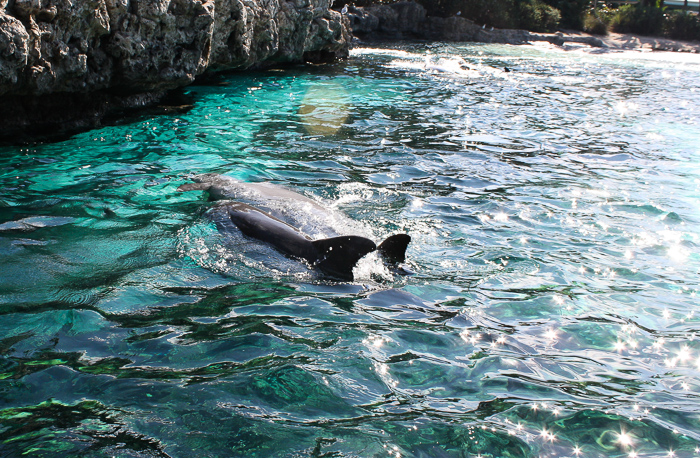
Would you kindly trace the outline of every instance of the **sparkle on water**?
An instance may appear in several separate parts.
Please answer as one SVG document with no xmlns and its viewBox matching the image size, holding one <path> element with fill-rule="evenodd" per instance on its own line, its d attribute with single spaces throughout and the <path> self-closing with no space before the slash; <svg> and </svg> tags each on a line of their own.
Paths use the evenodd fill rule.
<svg viewBox="0 0 700 458">
<path fill-rule="evenodd" d="M 347 63 L 220 76 L 215 83 L 185 89 L 191 110 L 155 111 L 58 142 L 0 149 L 0 456 L 253 457 L 281 456 L 495 457 L 693 457 L 700 456 L 700 316 L 697 296 L 700 265 L 700 60 L 694 55 L 651 53 L 595 53 L 584 48 L 564 50 L 546 46 L 406 45 L 355 49 Z M 176 193 L 190 173 L 222 172 L 242 180 L 271 182 L 292 188 L 328 208 L 335 231 L 381 238 L 403 230 L 412 236 L 407 265 L 416 275 L 396 278 L 373 255 L 359 263 L 354 283 L 327 282 L 303 265 L 239 234 L 220 234 L 204 214 L 210 206 L 202 192 Z"/>
</svg>

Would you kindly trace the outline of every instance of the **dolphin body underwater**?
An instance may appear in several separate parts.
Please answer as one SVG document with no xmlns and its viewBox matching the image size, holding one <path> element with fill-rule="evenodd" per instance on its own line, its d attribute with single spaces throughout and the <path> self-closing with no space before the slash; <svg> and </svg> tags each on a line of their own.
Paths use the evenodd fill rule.
<svg viewBox="0 0 700 458">
<path fill-rule="evenodd" d="M 286 256 L 306 261 L 309 265 L 330 276 L 343 280 L 353 281 L 353 268 L 360 259 L 371 252 L 378 251 L 385 263 L 400 273 L 407 273 L 403 269 L 397 268 L 398 264 L 405 261 L 405 251 L 412 238 L 406 234 L 396 234 L 389 237 L 378 246 L 371 240 L 362 236 L 348 235 L 312 240 L 299 230 L 281 219 L 261 209 L 248 204 L 236 201 L 226 201 L 217 206 L 219 211 L 223 212 L 224 220 L 214 220 L 222 233 L 231 229 L 231 223 L 245 235 L 270 244 Z M 326 213 L 325 209 L 311 199 L 285 188 L 265 183 L 244 183 L 223 175 L 213 174 L 205 174 L 192 177 L 195 182 L 182 185 L 176 190 L 180 192 L 199 190 L 208 192 L 211 200 L 222 200 L 234 198 L 246 198 L 253 201 L 274 202 L 281 204 L 293 202 L 306 211 L 312 213 Z"/>
</svg>

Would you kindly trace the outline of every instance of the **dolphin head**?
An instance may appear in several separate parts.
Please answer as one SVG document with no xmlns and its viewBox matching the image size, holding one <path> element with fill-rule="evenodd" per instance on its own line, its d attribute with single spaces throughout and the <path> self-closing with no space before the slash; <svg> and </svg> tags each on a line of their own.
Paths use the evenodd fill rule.
<svg viewBox="0 0 700 458">
<path fill-rule="evenodd" d="M 206 173 L 193 176 L 189 178 L 194 182 L 184 184 L 178 187 L 176 191 L 181 192 L 197 190 L 208 191 L 212 200 L 217 200 L 224 199 L 229 197 L 226 191 L 229 187 L 240 182 L 233 178 L 215 173 Z"/>
</svg>

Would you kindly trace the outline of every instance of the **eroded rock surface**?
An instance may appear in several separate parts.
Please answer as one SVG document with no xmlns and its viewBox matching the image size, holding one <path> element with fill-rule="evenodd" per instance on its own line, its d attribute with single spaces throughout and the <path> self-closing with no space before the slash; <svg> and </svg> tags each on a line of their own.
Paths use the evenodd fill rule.
<svg viewBox="0 0 700 458">
<path fill-rule="evenodd" d="M 26 128 L 43 130 L 92 124 L 112 107 L 139 105 L 153 100 L 165 91 L 188 84 L 207 70 L 240 69 L 280 62 L 299 62 L 308 57 L 343 57 L 348 51 L 350 36 L 342 15 L 330 9 L 329 0 L 0 0 L 0 135 L 9 136 Z"/>
</svg>

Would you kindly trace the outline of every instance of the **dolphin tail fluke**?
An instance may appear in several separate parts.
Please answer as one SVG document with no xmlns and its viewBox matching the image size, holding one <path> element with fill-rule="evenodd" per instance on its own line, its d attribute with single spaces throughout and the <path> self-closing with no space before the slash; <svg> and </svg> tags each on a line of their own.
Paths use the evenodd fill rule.
<svg viewBox="0 0 700 458">
<path fill-rule="evenodd" d="M 342 236 L 318 240 L 311 242 L 318 253 L 318 257 L 314 265 L 323 271 L 323 272 L 344 280 L 352 280 L 353 276 L 352 271 L 357 262 L 364 256 L 371 252 L 375 251 L 377 248 L 374 242 L 366 238 L 358 236 Z"/>
<path fill-rule="evenodd" d="M 385 261 L 390 264 L 397 264 L 405 261 L 405 251 L 412 238 L 407 234 L 397 234 L 389 237 L 382 242 L 377 248 L 380 254 Z"/>
</svg>

